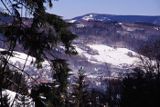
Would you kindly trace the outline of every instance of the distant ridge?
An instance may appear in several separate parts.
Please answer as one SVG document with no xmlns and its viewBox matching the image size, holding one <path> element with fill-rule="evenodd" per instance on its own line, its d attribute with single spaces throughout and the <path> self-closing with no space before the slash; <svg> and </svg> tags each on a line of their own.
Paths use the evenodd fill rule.
<svg viewBox="0 0 160 107">
<path fill-rule="evenodd" d="M 156 25 L 160 25 L 160 16 L 153 16 L 137 15 L 118 15 L 106 14 L 90 13 L 88 14 L 87 14 L 73 18 L 72 20 L 71 18 L 72 22 L 74 19 L 75 23 L 76 21 L 80 21 L 84 20 L 87 21 L 91 20 L 96 21 L 115 21 L 120 22 L 135 23 L 148 23 Z"/>
</svg>

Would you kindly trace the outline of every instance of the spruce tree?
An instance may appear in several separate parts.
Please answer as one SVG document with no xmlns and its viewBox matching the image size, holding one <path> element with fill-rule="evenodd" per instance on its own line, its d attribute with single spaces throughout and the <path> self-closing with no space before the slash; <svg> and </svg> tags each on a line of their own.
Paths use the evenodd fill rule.
<svg viewBox="0 0 160 107">
<path fill-rule="evenodd" d="M 59 59 L 54 60 L 52 61 L 52 65 L 53 79 L 55 79 L 55 84 L 54 84 L 52 89 L 53 89 L 52 93 L 54 98 L 53 99 L 53 100 L 57 100 L 55 101 L 57 102 L 53 101 L 53 105 L 57 107 L 65 107 L 66 105 L 68 93 L 67 91 L 68 85 L 69 71 L 70 73 L 71 69 L 69 69 L 68 65 L 65 60 Z"/>
<path fill-rule="evenodd" d="M 89 94 L 87 90 L 88 86 L 85 79 L 85 75 L 84 72 L 85 74 L 84 70 L 80 69 L 78 72 L 78 75 L 76 79 L 74 84 L 73 85 L 73 89 L 72 98 L 74 99 L 72 99 L 74 103 L 74 106 L 77 107 L 88 107 L 89 106 L 89 102 L 90 98 L 89 100 Z"/>
<path fill-rule="evenodd" d="M 22 51 L 24 51 L 28 56 L 32 56 L 36 58 L 35 65 L 38 67 L 42 67 L 42 63 L 45 59 L 46 60 L 52 65 L 50 66 L 55 65 L 51 62 L 54 60 L 54 63 L 57 64 L 56 61 L 60 64 L 60 63 L 64 64 L 64 62 L 62 61 L 56 60 L 56 58 L 53 53 L 52 50 L 58 46 L 59 45 L 63 45 L 65 48 L 65 52 L 68 54 L 76 54 L 76 52 L 73 46 L 72 45 L 72 41 L 76 36 L 69 31 L 68 28 L 70 24 L 67 23 L 61 19 L 61 17 L 51 14 L 46 12 L 46 9 L 45 4 L 48 4 L 51 8 L 53 4 L 53 0 L 1 0 L 1 2 L 7 11 L 8 16 L 6 16 L 11 18 L 10 22 L 2 28 L 1 29 L 1 30 L 7 41 L 7 53 L 4 54 L 8 57 L 6 57 L 5 61 L 2 61 L 2 68 L 1 73 L 2 75 L 5 70 L 9 62 L 10 57 L 13 55 L 13 51 L 17 49 L 17 47 L 21 47 Z M 64 75 L 59 74 L 60 76 L 64 76 L 64 77 L 59 77 L 58 76 L 59 80 L 57 79 L 61 86 L 60 87 L 60 92 L 61 90 L 64 95 L 66 92 L 66 83 L 61 80 L 61 78 L 63 78 L 66 80 L 67 76 L 67 72 L 65 67 L 61 66 L 61 68 L 64 72 Z M 2 88 L 4 88 L 1 82 L 0 85 L 1 106 L 3 106 L 2 93 Z M 25 64 L 22 70 L 19 71 L 24 72 Z M 53 57 L 47 57 L 49 56 L 47 55 L 51 56 Z M 3 78 L 0 78 L 0 82 L 1 80 Z M 28 60 L 26 57 L 26 61 Z M 3 75 L 0 76 L 3 77 Z"/>
</svg>

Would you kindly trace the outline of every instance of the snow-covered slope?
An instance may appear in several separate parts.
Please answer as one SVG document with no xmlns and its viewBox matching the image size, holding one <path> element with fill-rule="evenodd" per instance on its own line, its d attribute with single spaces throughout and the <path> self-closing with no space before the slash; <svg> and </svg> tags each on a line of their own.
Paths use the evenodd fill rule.
<svg viewBox="0 0 160 107">
<path fill-rule="evenodd" d="M 73 71 L 73 73 L 76 73 L 80 67 L 83 67 L 89 77 L 94 76 L 102 76 L 102 75 L 107 77 L 108 75 L 108 71 L 109 69 L 112 75 L 113 73 L 113 76 L 117 76 L 120 71 L 128 68 L 134 65 L 138 60 L 137 55 L 138 57 L 138 54 L 132 51 L 125 48 L 118 48 L 112 47 L 102 44 L 85 44 L 83 45 L 75 44 L 76 50 L 78 51 L 78 55 L 69 57 L 68 58 L 66 54 L 62 55 L 59 54 L 59 57 L 63 58 L 67 58 L 65 59 L 69 61 L 68 62 Z M 38 82 L 51 81 L 51 70 L 49 63 L 46 61 L 43 62 L 42 67 L 41 69 L 37 69 L 34 64 L 30 63 L 35 61 L 35 58 L 30 56 L 29 55 L 24 71 L 25 72 L 37 80 Z M 23 53 L 18 52 L 14 52 L 14 56 L 10 58 L 9 62 L 13 65 L 19 68 L 19 69 L 23 69 L 27 55 Z M 33 81 L 31 80 L 29 80 L 29 83 Z M 4 49 L 0 49 L 1 51 Z M 107 70 L 106 68 L 107 66 Z"/>
<path fill-rule="evenodd" d="M 9 105 L 9 107 L 24 107 L 23 99 L 24 100 L 25 98 L 25 103 L 30 107 L 35 107 L 35 103 L 34 103 L 33 99 L 27 96 L 24 96 L 12 91 L 5 89 L 2 91 L 2 96 L 7 98 L 8 100 L 8 102 L 7 102 Z"/>
<path fill-rule="evenodd" d="M 138 55 L 137 53 L 128 49 L 124 48 L 119 48 L 108 46 L 104 44 L 78 44 L 74 44 L 75 47 L 78 52 L 77 56 L 70 57 L 67 59 L 71 65 L 70 66 L 75 74 L 77 70 L 78 72 L 78 68 L 83 67 L 86 71 L 86 75 L 89 79 L 89 81 L 90 87 L 94 88 L 97 87 L 101 87 L 102 89 L 106 86 L 105 82 L 103 83 L 108 76 L 119 76 L 119 73 L 123 71 L 127 71 L 128 68 L 133 66 L 137 61 L 139 61 L 137 57 Z M 30 62 L 35 61 L 35 57 L 28 56 L 28 58 L 24 72 L 25 72 L 29 73 L 31 77 L 35 78 L 37 81 L 41 82 L 46 81 L 50 81 L 51 79 L 51 75 L 49 63 L 46 61 L 44 61 L 42 69 L 38 69 Z M 9 62 L 21 69 L 22 69 L 24 64 L 27 57 L 27 55 L 23 53 L 18 52 L 14 52 L 14 56 L 10 58 Z M 4 97 L 6 94 L 10 98 L 9 102 L 10 106 L 14 101 L 13 107 L 16 107 L 17 104 L 22 104 L 24 103 L 20 100 L 23 96 L 14 92 L 8 90 L 4 90 L 3 93 Z M 25 97 L 27 102 L 30 104 L 30 107 L 34 107 L 34 103 L 32 99 L 28 97 Z M 0 49 L 1 52 L 5 49 Z M 63 47 L 60 48 L 63 49 Z M 65 57 L 64 55 L 63 58 Z M 81 63 L 78 62 L 83 62 Z M 31 82 L 30 80 L 29 83 Z"/>
<path fill-rule="evenodd" d="M 94 55 L 90 54 L 78 47 L 77 48 L 78 53 L 79 51 L 80 56 L 85 57 L 89 60 L 88 61 L 92 62 L 93 63 L 102 63 L 100 64 L 106 63 L 110 63 L 110 64 L 118 66 L 126 64 L 128 65 L 132 65 L 138 60 L 137 56 L 138 54 L 132 51 L 125 48 L 114 48 L 106 45 L 100 44 L 87 44 L 88 47 L 92 49 L 92 50 L 98 52 Z"/>
<path fill-rule="evenodd" d="M 16 93 L 12 91 L 8 90 L 3 90 L 2 93 L 3 97 L 7 97 L 9 105 L 11 106 L 13 102 L 15 97 L 16 97 Z"/>
<path fill-rule="evenodd" d="M 30 56 L 28 56 L 24 53 L 14 51 L 13 56 L 9 58 L 9 66 L 13 69 L 14 69 L 18 70 L 21 74 L 23 72 L 19 71 L 21 70 L 24 68 L 24 72 L 23 74 L 28 77 L 29 77 L 31 76 L 32 78 L 27 78 L 29 79 L 28 80 L 28 84 L 30 85 L 33 81 L 33 78 L 36 79 L 38 81 L 34 81 L 35 82 L 50 82 L 52 80 L 51 77 L 50 67 L 48 62 L 46 61 L 43 62 L 42 66 L 43 67 L 38 69 L 34 63 L 35 62 L 35 58 Z M 0 49 L 0 51 L 4 51 L 4 49 Z M 25 62 L 26 62 L 25 68 L 24 66 Z M 5 56 L 7 60 L 8 59 L 5 55 L 4 58 Z M 13 67 L 15 66 L 18 68 Z M 27 58 L 27 63 L 26 61 Z"/>
</svg>

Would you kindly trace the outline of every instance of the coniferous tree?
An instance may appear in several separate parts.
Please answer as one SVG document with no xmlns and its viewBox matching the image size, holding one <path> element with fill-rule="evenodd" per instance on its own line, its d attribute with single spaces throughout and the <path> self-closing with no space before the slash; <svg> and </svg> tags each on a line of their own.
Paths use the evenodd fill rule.
<svg viewBox="0 0 160 107">
<path fill-rule="evenodd" d="M 160 80 L 155 72 L 150 72 L 148 73 L 143 70 L 144 69 L 136 68 L 133 73 L 127 74 L 127 76 L 123 79 L 122 84 L 121 102 L 121 106 L 124 107 L 142 107 L 142 106 L 146 107 L 150 107 L 159 106 L 160 104 L 159 105 L 160 89 Z"/>
<path fill-rule="evenodd" d="M 6 68 L 9 63 L 9 60 L 17 46 L 21 46 L 25 53 L 26 53 L 36 58 L 35 65 L 36 63 L 37 67 L 42 67 L 42 61 L 47 60 L 52 63 L 52 60 L 55 60 L 55 57 L 52 51 L 57 45 L 62 44 L 63 44 L 66 50 L 64 51 L 68 54 L 76 54 L 76 52 L 74 48 L 71 43 L 72 43 L 72 41 L 76 36 L 69 31 L 67 27 L 69 26 L 69 24 L 62 20 L 61 17 L 52 14 L 46 13 L 45 3 L 46 4 L 48 4 L 50 8 L 51 6 L 52 8 L 52 0 L 1 0 L 2 5 L 3 4 L 7 11 L 9 15 L 8 17 L 11 17 L 11 21 L 6 25 L 1 30 L 5 37 L 7 41 L 8 47 L 7 52 L 9 53 L 5 54 L 8 56 L 4 63 L 3 61 L 2 72 L 1 71 L 2 75 Z M 62 98 L 64 94 L 64 98 L 65 97 L 65 93 L 66 83 L 61 80 L 61 77 L 57 77 L 59 78 L 60 87 L 60 91 L 63 93 L 61 97 Z M 1 105 L 3 105 L 2 98 L 2 88 L 4 88 L 1 84 L 0 87 Z M 59 75 L 64 76 L 65 80 L 66 78 L 67 73 L 65 71 L 64 75 Z M 64 105 L 65 98 L 62 101 Z M 48 55 L 52 56 L 52 58 L 48 57 Z M 20 71 L 24 72 L 24 68 Z M 63 60 L 62 62 L 62 66 L 63 64 Z M 64 70 L 66 70 L 65 67 Z M 24 67 L 25 69 L 25 64 Z M 0 80 L 1 81 L 2 77 Z"/>
<path fill-rule="evenodd" d="M 49 84 L 41 84 L 43 83 L 40 84 L 36 86 L 35 85 L 33 89 L 32 87 L 31 96 L 33 99 L 35 103 L 35 107 L 52 107 L 55 105 L 52 105 L 52 100 L 51 99 L 53 96 L 51 88 L 52 84 L 47 83 Z"/>
<path fill-rule="evenodd" d="M 123 107 L 150 107 L 159 106 L 160 88 L 160 58 L 159 60 L 160 53 L 159 48 L 160 50 L 159 40 L 155 41 L 154 42 L 154 43 L 145 46 L 139 50 L 139 53 L 143 54 L 143 56 L 140 56 L 140 64 L 139 62 L 138 68 L 132 69 L 134 70 L 130 73 L 127 73 L 123 79 L 122 81 L 121 90 L 122 91 L 121 96 L 121 104 L 119 104 Z"/>
<path fill-rule="evenodd" d="M 68 99 L 67 100 L 68 92 L 67 93 L 68 84 L 69 72 L 71 71 L 68 66 L 68 65 L 65 60 L 59 59 L 55 59 L 57 60 L 53 60 L 52 63 L 53 78 L 55 81 L 55 85 L 54 83 L 52 90 L 53 88 L 53 96 L 54 98 L 52 99 L 57 101 L 55 102 L 54 100 L 53 102 L 57 103 L 53 105 L 59 107 L 63 107 L 65 106 Z"/>
<path fill-rule="evenodd" d="M 78 72 L 78 75 L 76 79 L 74 85 L 73 83 L 73 88 L 72 99 L 74 103 L 74 106 L 77 107 L 88 107 L 90 102 L 89 94 L 87 89 L 88 87 L 88 86 L 85 79 L 85 74 L 83 73 L 85 73 L 81 68 Z"/>
</svg>

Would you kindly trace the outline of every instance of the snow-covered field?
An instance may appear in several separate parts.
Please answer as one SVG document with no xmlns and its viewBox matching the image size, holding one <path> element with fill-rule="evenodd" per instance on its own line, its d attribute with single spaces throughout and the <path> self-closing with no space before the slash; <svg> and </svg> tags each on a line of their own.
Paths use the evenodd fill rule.
<svg viewBox="0 0 160 107">
<path fill-rule="evenodd" d="M 83 50 L 77 46 L 76 47 L 77 50 L 80 56 L 85 57 L 89 60 L 88 61 L 92 62 L 93 63 L 109 63 L 116 66 L 123 65 L 123 64 L 132 65 L 138 61 L 138 54 L 132 51 L 125 48 L 114 48 L 106 45 L 100 44 L 89 44 L 85 45 L 87 46 L 93 50 L 97 52 L 97 54 L 93 55 L 88 53 L 88 52 Z"/>
<path fill-rule="evenodd" d="M 81 45 L 75 45 L 77 52 L 78 50 L 78 55 L 79 59 L 75 60 L 77 62 L 74 62 L 70 63 L 71 69 L 74 64 L 75 67 L 73 71 L 72 70 L 73 74 L 76 74 L 76 71 L 78 71 L 78 67 L 84 67 L 85 70 L 88 77 L 94 77 L 107 72 L 106 69 L 105 64 L 110 64 L 115 67 L 117 68 L 113 70 L 112 70 L 114 75 L 117 75 L 116 72 L 120 72 L 119 68 L 120 69 L 122 69 L 133 66 L 139 61 L 138 56 L 138 54 L 128 49 L 124 48 L 116 48 L 112 47 L 102 44 L 84 44 L 81 48 Z M 41 69 L 37 69 L 34 64 L 30 63 L 35 61 L 35 58 L 30 56 L 28 56 L 28 59 L 25 67 L 24 72 L 26 72 L 31 76 L 37 80 L 37 81 L 42 82 L 48 81 L 52 81 L 51 76 L 51 69 L 49 63 L 46 61 L 43 62 L 42 67 Z M 18 52 L 14 52 L 14 56 L 9 59 L 9 63 L 10 63 L 20 69 L 23 69 L 27 55 L 23 53 Z M 81 64 L 77 63 L 79 60 L 83 62 Z M 71 61 L 72 61 L 72 57 L 68 60 Z M 32 82 L 30 78 L 28 82 Z M 1 51 L 4 49 L 0 49 Z M 91 65 L 87 65 L 88 63 Z M 85 61 L 87 61 L 87 64 L 86 63 Z M 92 65 L 93 63 L 93 66 L 89 66 Z"/>
</svg>

